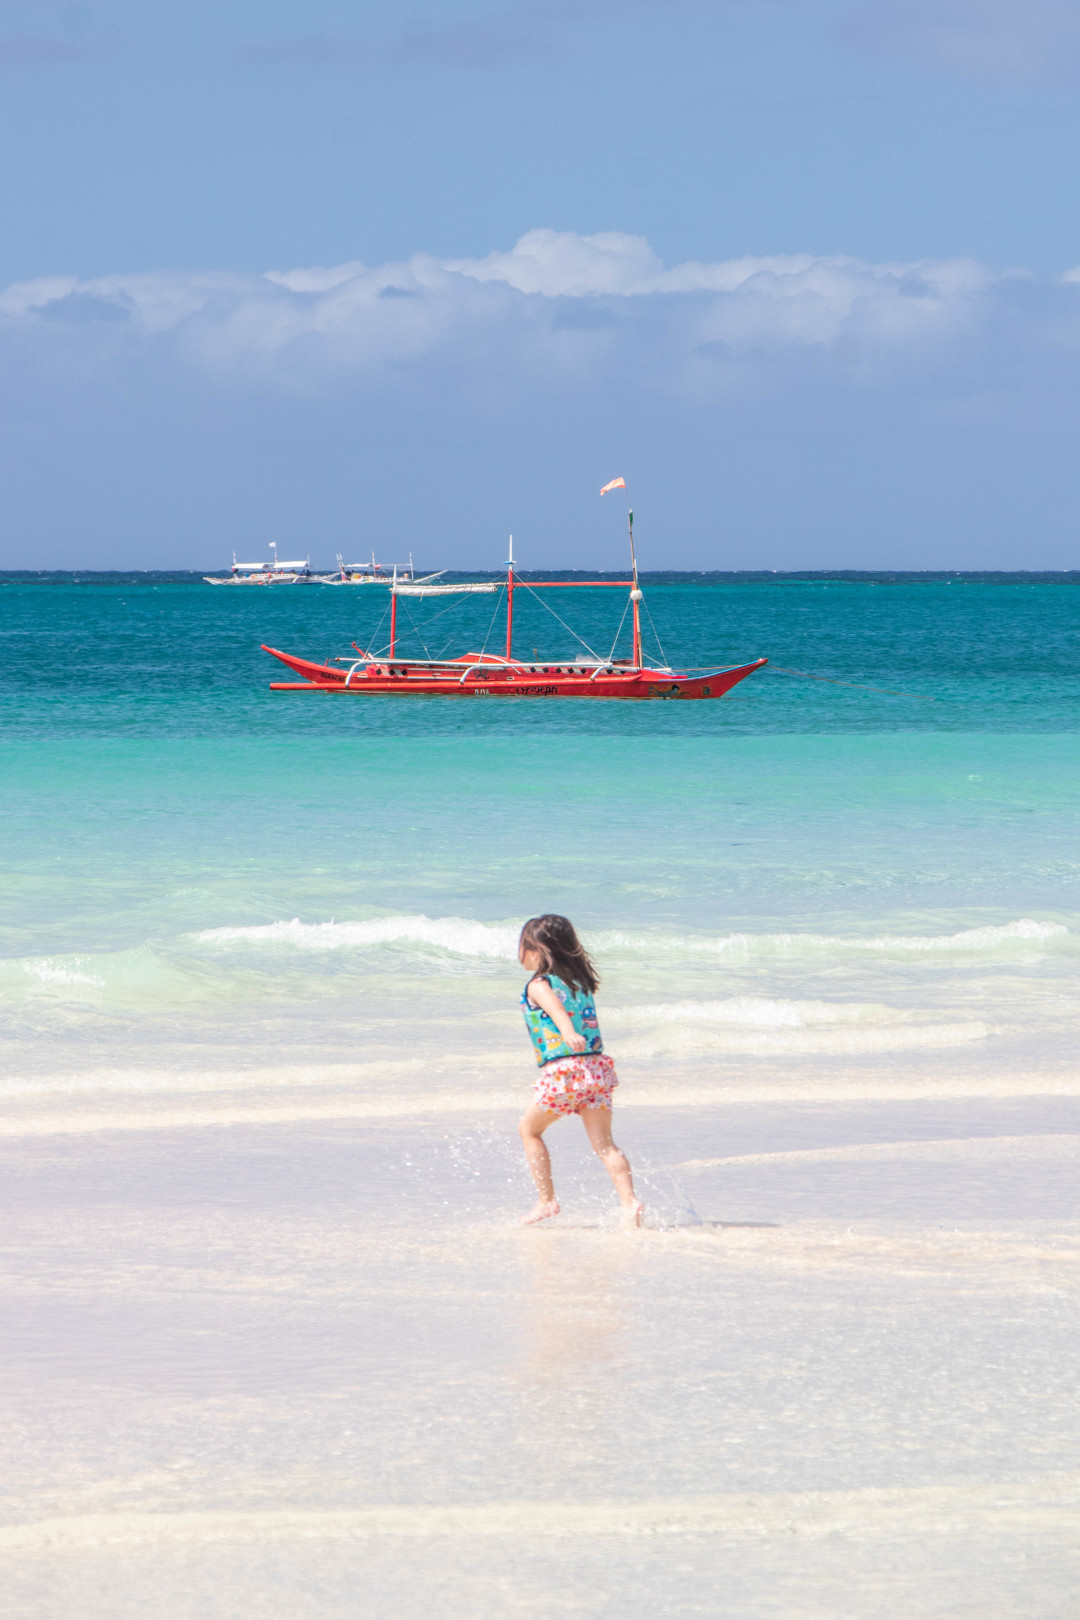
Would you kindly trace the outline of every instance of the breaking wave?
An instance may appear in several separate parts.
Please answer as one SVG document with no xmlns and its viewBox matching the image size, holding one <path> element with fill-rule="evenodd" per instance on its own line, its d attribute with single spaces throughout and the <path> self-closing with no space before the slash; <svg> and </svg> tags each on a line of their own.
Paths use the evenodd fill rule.
<svg viewBox="0 0 1080 1620">
<path fill-rule="evenodd" d="M 762 1053 L 831 1054 L 879 1053 L 960 1045 L 988 1038 L 995 1031 L 983 1021 L 931 1022 L 917 1012 L 869 1003 L 834 1003 L 747 997 L 736 997 L 721 1001 L 679 1001 L 605 1010 L 605 1025 L 617 1039 L 620 1053 L 639 1058 L 699 1054 L 730 1055 Z"/>
<path fill-rule="evenodd" d="M 1007 924 L 967 929 L 946 935 L 916 935 L 892 934 L 869 936 L 785 932 L 773 934 L 736 933 L 717 936 L 662 938 L 644 943 L 642 936 L 613 933 L 594 936 L 590 943 L 600 950 L 602 944 L 610 949 L 650 949 L 663 952 L 678 951 L 703 955 L 743 952 L 756 955 L 807 952 L 956 952 L 992 950 L 1018 943 L 1030 944 L 1070 935 L 1070 931 L 1064 924 L 1021 919 Z"/>
<path fill-rule="evenodd" d="M 32 958 L 23 960 L 14 965 L 32 980 L 37 980 L 46 985 L 69 985 L 84 984 L 96 987 L 103 987 L 104 981 L 100 976 L 85 973 L 78 970 L 84 959 L 78 957 L 64 966 L 49 958 Z"/>
<path fill-rule="evenodd" d="M 194 938 L 205 944 L 283 944 L 311 950 L 329 950 L 343 948 L 368 948 L 389 944 L 412 943 L 473 957 L 515 960 L 520 923 L 486 924 L 455 918 L 431 918 L 421 915 L 409 915 L 355 922 L 304 923 L 297 919 L 247 927 L 224 927 L 198 933 Z"/>
<path fill-rule="evenodd" d="M 866 1003 L 827 1003 L 823 1001 L 776 1000 L 758 997 L 735 997 L 720 1001 L 681 1001 L 616 1008 L 605 1012 L 605 1024 L 629 1029 L 645 1026 L 694 1023 L 759 1028 L 802 1028 L 825 1025 L 868 1023 L 880 1024 L 906 1021 L 911 1015 L 885 1006 Z"/>
<path fill-rule="evenodd" d="M 830 952 L 920 953 L 993 951 L 1016 945 L 1028 946 L 1070 936 L 1070 930 L 1063 924 L 1023 918 L 1006 924 L 972 928 L 945 935 L 890 934 L 871 936 L 799 933 L 692 935 L 618 931 L 585 932 L 586 943 L 593 952 L 664 956 L 676 954 L 703 956 L 730 954 L 767 955 Z M 198 943 L 219 946 L 282 945 L 304 950 L 368 949 L 386 945 L 413 945 L 478 959 L 515 961 L 520 921 L 485 923 L 452 917 L 430 918 L 424 915 L 401 915 L 365 921 L 306 923 L 296 919 L 260 925 L 216 928 L 192 936 Z"/>
<path fill-rule="evenodd" d="M 115 951 L 0 959 L 0 1018 L 34 1007 L 155 1016 L 196 1006 L 232 1008 L 239 1025 L 272 1000 L 283 1011 L 346 995 L 363 996 L 367 974 L 393 974 L 398 995 L 409 996 L 411 982 L 499 976 L 516 960 L 518 921 L 487 923 L 458 918 L 403 915 L 358 921 L 311 923 L 296 919 L 251 926 L 227 926 Z M 641 997 L 633 1010 L 605 1000 L 605 1018 L 630 1031 L 691 1025 L 773 1031 L 897 1024 L 908 1016 L 875 1004 L 889 999 L 889 959 L 932 964 L 935 952 L 949 955 L 966 977 L 969 961 L 1002 962 L 1017 954 L 1074 947 L 1075 937 L 1063 924 L 1025 920 L 936 936 L 890 934 L 868 937 L 789 933 L 712 935 L 600 932 L 585 935 L 602 968 L 618 969 L 619 1000 Z M 835 982 L 836 1001 L 790 999 L 801 969 L 858 973 L 855 996 Z M 386 988 L 356 1003 L 368 1026 L 399 1016 L 401 1007 Z M 873 1002 L 859 1000 L 875 952 L 885 976 Z M 756 981 L 740 994 L 716 995 L 740 986 L 718 982 L 725 964 Z M 495 1010 L 490 1000 L 469 1005 L 472 1011 Z M 683 999 L 696 989 L 705 991 L 698 1001 Z"/>
</svg>

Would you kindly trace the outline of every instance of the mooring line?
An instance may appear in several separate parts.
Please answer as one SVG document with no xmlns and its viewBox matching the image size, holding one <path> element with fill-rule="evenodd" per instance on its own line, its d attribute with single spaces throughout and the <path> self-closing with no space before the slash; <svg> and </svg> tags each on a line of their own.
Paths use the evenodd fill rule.
<svg viewBox="0 0 1080 1620">
<path fill-rule="evenodd" d="M 867 690 L 889 695 L 901 696 L 926 701 L 939 701 L 936 697 L 923 694 L 917 694 L 844 681 L 837 679 L 784 668 L 771 664 L 767 667 L 774 673 L 790 675 L 862 690 Z"/>
</svg>

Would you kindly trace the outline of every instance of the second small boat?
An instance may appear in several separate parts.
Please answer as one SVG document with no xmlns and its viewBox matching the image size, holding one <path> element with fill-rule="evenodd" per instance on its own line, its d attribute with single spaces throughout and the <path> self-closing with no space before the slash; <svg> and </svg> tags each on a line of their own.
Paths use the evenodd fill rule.
<svg viewBox="0 0 1080 1620">
<path fill-rule="evenodd" d="M 345 564 L 342 554 L 337 555 L 338 574 L 319 576 L 319 582 L 336 586 L 345 585 L 359 586 L 370 585 L 390 586 L 393 581 L 401 583 L 420 583 L 437 579 L 445 570 L 416 578 L 411 554 L 407 565 L 399 564 L 379 564 L 373 551 L 370 563 Z"/>
</svg>

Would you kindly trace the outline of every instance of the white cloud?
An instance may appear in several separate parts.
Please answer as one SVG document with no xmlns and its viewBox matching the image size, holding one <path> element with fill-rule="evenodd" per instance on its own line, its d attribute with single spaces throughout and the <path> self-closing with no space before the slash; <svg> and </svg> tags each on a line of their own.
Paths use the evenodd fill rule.
<svg viewBox="0 0 1080 1620">
<path fill-rule="evenodd" d="M 525 234 L 510 251 L 490 253 L 485 259 L 448 260 L 446 268 L 482 282 L 501 282 L 520 291 L 549 297 L 642 294 L 659 290 L 665 271 L 644 238 L 609 231 L 586 237 L 542 228 Z"/>
<path fill-rule="evenodd" d="M 42 316 L 54 319 L 69 317 L 77 325 L 80 311 L 86 316 L 92 303 L 130 319 L 138 331 L 145 333 L 177 329 L 187 319 L 211 309 L 232 304 L 246 296 L 253 279 L 224 273 L 153 272 L 109 276 L 81 282 L 72 276 L 52 276 L 11 285 L 0 294 L 0 319 L 8 322 Z"/>
<path fill-rule="evenodd" d="M 611 232 L 592 236 L 535 229 L 509 250 L 478 259 L 441 259 L 425 254 L 374 268 L 358 263 L 245 276 L 224 272 L 117 275 L 83 281 L 61 275 L 18 284 L 0 294 L 0 340 L 18 346 L 25 362 L 41 352 L 51 376 L 67 348 L 85 376 L 88 354 L 116 363 L 145 356 L 236 384 L 310 391 L 416 382 L 451 371 L 475 392 L 604 385 L 615 373 L 632 371 L 639 386 L 686 394 L 769 390 L 807 380 L 878 389 L 902 382 L 959 390 L 982 386 L 987 366 L 1016 370 L 1076 354 L 1080 331 L 1080 272 L 1052 282 L 992 271 L 970 260 L 869 264 L 847 257 L 767 256 L 665 267 L 643 238 Z"/>
</svg>

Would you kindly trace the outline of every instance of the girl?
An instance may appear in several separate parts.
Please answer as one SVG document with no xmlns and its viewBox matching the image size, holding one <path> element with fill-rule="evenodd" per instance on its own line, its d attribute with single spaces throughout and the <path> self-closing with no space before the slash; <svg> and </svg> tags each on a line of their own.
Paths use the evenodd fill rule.
<svg viewBox="0 0 1080 1620">
<path fill-rule="evenodd" d="M 518 1126 L 538 1194 L 538 1203 L 522 1222 L 531 1225 L 560 1213 L 543 1133 L 560 1116 L 580 1114 L 591 1145 L 610 1173 L 627 1223 L 639 1227 L 644 1209 L 635 1194 L 629 1162 L 611 1138 L 612 1090 L 618 1082 L 611 1059 L 604 1053 L 593 1000 L 598 976 L 570 921 L 561 915 L 547 914 L 527 920 L 519 938 L 519 959 L 531 974 L 520 1002 L 541 1071 L 535 1085 L 535 1097 Z"/>
</svg>

